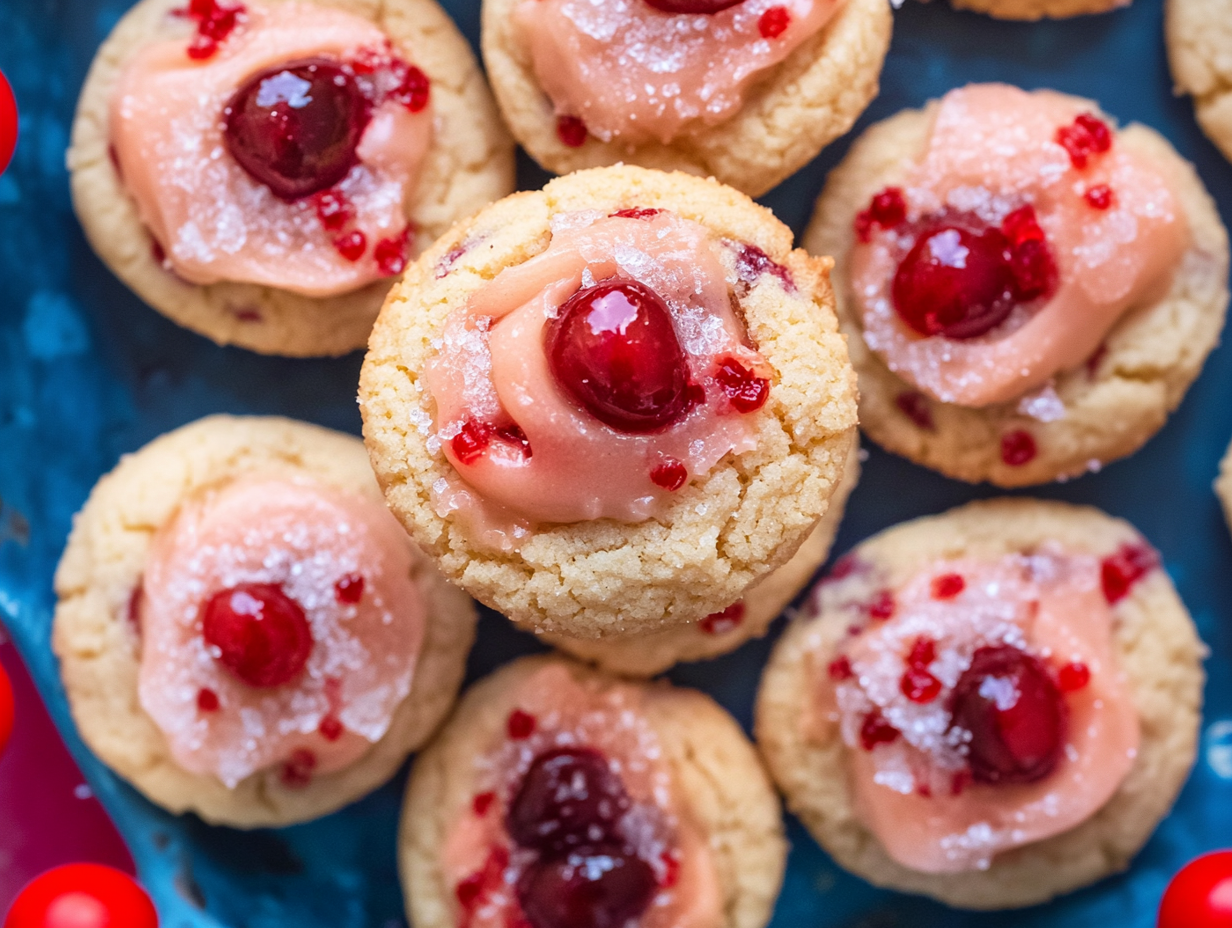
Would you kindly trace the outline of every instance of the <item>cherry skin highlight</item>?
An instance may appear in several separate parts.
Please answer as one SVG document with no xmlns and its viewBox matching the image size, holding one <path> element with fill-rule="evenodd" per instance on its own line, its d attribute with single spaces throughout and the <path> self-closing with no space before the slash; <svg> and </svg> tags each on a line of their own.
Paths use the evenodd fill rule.
<svg viewBox="0 0 1232 928">
<path fill-rule="evenodd" d="M 1190 862 L 1175 875 L 1163 894 L 1157 922 L 1158 928 L 1227 928 L 1232 925 L 1232 850 L 1224 850 L 1204 855 Z"/>
<path fill-rule="evenodd" d="M 670 312 L 660 296 L 636 281 L 610 280 L 580 290 L 561 306 L 555 319 L 550 320 L 545 327 L 545 350 L 551 372 L 562 390 L 601 422 L 623 433 L 654 432 L 679 420 L 688 410 L 689 373 L 685 356 L 675 332 Z"/>
<path fill-rule="evenodd" d="M 215 650 L 218 661 L 244 683 L 257 688 L 278 686 L 293 681 L 303 670 L 313 649 L 313 637 L 303 609 L 275 584 L 241 584 L 235 587 L 217 592 L 206 602 L 202 614 L 202 631 L 205 642 Z"/>
<path fill-rule="evenodd" d="M 4 928 L 119 928 L 158 928 L 158 919 L 155 908 L 143 889 L 128 875 L 111 867 L 89 863 L 63 865 L 42 873 L 21 890 L 4 920 Z"/>
<path fill-rule="evenodd" d="M 968 758 L 973 779 L 981 783 L 1028 783 L 1043 779 L 1055 769 L 1063 751 L 1068 712 L 1062 694 L 1045 666 L 1036 658 L 1011 645 L 982 646 L 975 652 L 971 665 L 958 680 L 951 695 L 952 725 L 971 732 Z"/>
<path fill-rule="evenodd" d="M 537 757 L 527 772 L 510 804 L 506 824 L 510 836 L 519 846 L 537 850 L 546 855 L 559 855 L 573 848 L 618 840 L 615 832 L 619 821 L 632 805 L 622 783 L 601 753 L 589 747 L 566 747 L 548 751 Z"/>
<path fill-rule="evenodd" d="M 294 201 L 327 190 L 342 180 L 358 161 L 356 150 L 371 115 L 371 106 L 352 76 L 336 63 L 323 59 L 311 59 L 261 71 L 246 81 L 223 109 L 224 139 L 228 151 L 248 174 L 283 200 Z"/>
<path fill-rule="evenodd" d="M 621 928 L 644 912 L 654 897 L 658 885 L 650 865 L 620 845 L 602 845 L 580 849 L 560 858 L 537 861 L 528 868 L 518 883 L 517 895 L 525 916 L 533 928 Z"/>
<path fill-rule="evenodd" d="M 945 223 L 934 227 L 921 235 L 898 267 L 892 285 L 892 299 L 899 316 L 911 329 L 924 336 L 941 336 L 958 339 L 975 337 L 985 333 L 1004 321 L 1014 306 L 1008 296 L 1012 276 L 1007 261 L 1008 241 L 998 229 L 975 230 L 959 224 Z"/>
</svg>

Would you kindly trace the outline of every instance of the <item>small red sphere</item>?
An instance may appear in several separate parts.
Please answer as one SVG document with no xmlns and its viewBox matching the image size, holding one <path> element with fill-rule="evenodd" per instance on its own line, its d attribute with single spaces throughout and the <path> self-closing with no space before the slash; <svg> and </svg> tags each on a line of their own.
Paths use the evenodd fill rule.
<svg viewBox="0 0 1232 928">
<path fill-rule="evenodd" d="M 773 39 L 778 37 L 789 27 L 791 20 L 791 15 L 787 8 L 782 6 L 772 6 L 763 13 L 758 21 L 759 33 L 765 39 Z"/>
<path fill-rule="evenodd" d="M 1204 855 L 1189 863 L 1175 875 L 1163 895 L 1158 917 L 1158 928 L 1232 928 L 1232 849 Z"/>
<path fill-rule="evenodd" d="M 579 117 L 570 115 L 559 115 L 557 121 L 557 134 L 562 143 L 569 147 L 580 147 L 585 143 L 588 133 L 584 122 Z"/>
<path fill-rule="evenodd" d="M 15 702 L 11 682 L 4 668 L 0 665 L 0 755 L 2 755 L 11 736 L 15 717 Z"/>
<path fill-rule="evenodd" d="M 215 593 L 206 603 L 202 613 L 202 633 L 206 643 L 214 649 L 219 662 L 243 682 L 255 687 L 273 687 L 293 681 L 303 671 L 313 648 L 313 637 L 303 609 L 276 584 L 242 584 Z"/>
<path fill-rule="evenodd" d="M 18 113 L 15 97 L 11 87 L 4 75 L 0 71 L 0 174 L 6 169 L 11 159 L 15 149 L 18 133 Z"/>
<path fill-rule="evenodd" d="M 111 867 L 89 863 L 64 865 L 45 872 L 26 885 L 14 902 L 4 922 L 4 928 L 158 928 L 157 912 L 144 890 L 129 876 Z"/>
</svg>

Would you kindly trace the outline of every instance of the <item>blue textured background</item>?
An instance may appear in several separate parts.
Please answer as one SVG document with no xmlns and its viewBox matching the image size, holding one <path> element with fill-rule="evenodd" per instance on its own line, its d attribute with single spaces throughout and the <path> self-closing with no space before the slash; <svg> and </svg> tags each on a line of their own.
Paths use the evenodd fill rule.
<svg viewBox="0 0 1232 928">
<path fill-rule="evenodd" d="M 254 834 L 207 827 L 192 817 L 176 819 L 151 806 L 96 762 L 74 734 L 49 646 L 52 573 L 75 513 L 95 480 L 119 459 L 161 433 L 212 412 L 286 414 L 357 433 L 360 425 L 354 398 L 360 356 L 333 361 L 291 361 L 218 348 L 150 311 L 110 275 L 88 248 L 70 209 L 64 151 L 76 96 L 94 51 L 128 5 L 124 0 L 0 0 L 0 65 L 15 87 L 21 113 L 21 136 L 15 162 L 0 182 L 0 610 L 92 787 L 121 827 L 168 928 L 400 928 L 404 924 L 395 868 L 396 821 L 404 775 L 365 800 L 321 822 Z M 1179 804 L 1128 872 L 1054 904 L 1013 914 L 973 915 L 874 889 L 838 870 L 795 822 L 789 828 L 794 848 L 774 928 L 932 926 L 1153 926 L 1156 903 L 1169 875 L 1191 856 L 1232 841 L 1232 647 L 1225 618 L 1232 593 L 1232 549 L 1210 484 L 1232 427 L 1232 356 L 1221 348 L 1164 430 L 1133 458 L 1038 495 L 1091 503 L 1132 520 L 1159 548 L 1212 653 L 1200 760 Z M 1174 99 L 1164 56 L 1160 0 L 1137 0 L 1129 10 L 1094 18 L 1032 25 L 1008 24 L 911 1 L 899 14 L 881 95 L 858 127 L 970 81 L 1004 80 L 1028 87 L 1046 86 L 1095 98 L 1123 121 L 1139 120 L 1160 129 L 1198 168 L 1228 219 L 1232 214 L 1232 169 L 1196 128 L 1188 100 Z M 895 522 L 991 493 L 947 480 L 873 449 L 839 538 L 838 551 Z M 676 669 L 674 680 L 710 691 L 746 724 L 768 644 L 760 641 L 723 660 Z M 847 149 L 844 139 L 764 200 L 800 232 L 827 171 Z M 472 678 L 536 645 L 486 614 L 471 665 Z M 479 0 L 445 2 L 473 43 L 477 40 Z M 545 176 L 524 160 L 522 186 L 540 186 Z"/>
</svg>

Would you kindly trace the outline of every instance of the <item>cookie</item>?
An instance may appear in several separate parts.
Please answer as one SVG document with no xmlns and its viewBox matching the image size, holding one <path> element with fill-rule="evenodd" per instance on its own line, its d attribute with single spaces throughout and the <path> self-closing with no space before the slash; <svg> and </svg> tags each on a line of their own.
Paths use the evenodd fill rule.
<svg viewBox="0 0 1232 928">
<path fill-rule="evenodd" d="M 390 283 L 382 278 L 348 291 L 318 297 L 278 286 L 221 279 L 197 286 L 169 270 L 180 251 L 153 239 L 121 174 L 111 123 L 113 98 L 128 66 L 143 52 L 162 40 L 189 40 L 191 17 L 173 15 L 176 0 L 142 0 L 123 17 L 95 58 L 80 97 L 68 157 L 74 206 L 90 242 L 103 261 L 146 302 L 174 321 L 221 344 L 234 344 L 262 353 L 294 356 L 341 355 L 363 346 Z M 282 0 L 262 0 L 261 10 L 308 9 L 347 13 L 373 24 L 393 43 L 391 55 L 404 54 L 427 80 L 427 99 L 415 102 L 430 119 L 432 139 L 417 168 L 418 178 L 401 208 L 385 203 L 382 216 L 411 230 L 401 237 L 395 234 L 381 254 L 372 228 L 363 253 L 355 254 L 356 228 L 346 224 L 347 204 L 330 214 L 318 207 L 326 233 L 310 228 L 301 235 L 328 248 L 329 239 L 357 267 L 376 260 L 382 274 L 394 273 L 405 261 L 402 252 L 419 253 L 455 221 L 513 190 L 513 150 L 468 43 L 434 0 L 405 0 L 383 5 L 370 0 L 343 0 L 291 8 Z M 259 184 L 243 186 L 263 216 L 282 204 Z M 299 223 L 311 222 L 311 209 L 305 206 Z M 220 16 L 232 7 L 207 3 Z M 225 42 L 215 59 L 224 61 L 229 53 Z M 183 238 L 184 255 L 189 255 L 192 236 Z M 225 256 L 231 246 L 224 241 L 216 254 Z M 356 279 L 371 280 L 374 271 Z"/>
<path fill-rule="evenodd" d="M 716 182 L 629 166 L 584 171 L 503 200 L 453 229 L 412 266 L 381 312 L 361 374 L 359 399 L 369 453 L 390 507 L 448 578 L 522 626 L 579 638 L 599 638 L 694 622 L 727 607 L 758 579 L 787 561 L 826 511 L 854 439 L 854 382 L 830 308 L 827 264 L 790 249 L 791 233 L 764 209 Z M 576 324 L 597 311 L 634 314 L 637 325 L 592 343 Z M 608 366 L 609 348 L 637 360 L 629 369 Z"/>
<path fill-rule="evenodd" d="M 679 663 L 711 659 L 733 651 L 748 641 L 764 636 L 773 622 L 811 579 L 828 556 L 842 519 L 847 500 L 859 479 L 859 447 L 853 446 L 843 478 L 831 499 L 827 512 L 789 561 L 749 589 L 741 600 L 693 625 L 680 626 L 633 637 L 592 640 L 545 635 L 544 640 L 577 658 L 590 662 L 607 672 L 630 676 L 654 676 Z"/>
<path fill-rule="evenodd" d="M 426 740 L 447 713 L 460 686 L 477 616 L 471 601 L 443 580 L 408 543 L 398 556 L 411 564 L 410 581 L 422 596 L 421 643 L 405 697 L 394 706 L 383 736 L 346 748 L 359 758 L 334 772 L 314 772 L 315 757 L 294 751 L 289 761 L 256 771 L 229 788 L 217 774 L 188 772 L 172 754 L 172 737 L 154 720 L 139 693 L 148 664 L 142 650 L 167 623 L 150 612 L 158 579 L 154 574 L 170 529 L 203 499 L 219 499 L 246 480 L 274 479 L 317 490 L 327 499 L 364 500 L 379 512 L 380 498 L 358 439 L 287 419 L 212 417 L 178 429 L 126 458 L 97 485 L 77 519 L 57 573 L 53 641 L 73 717 L 83 739 L 101 760 L 155 803 L 175 813 L 191 811 L 210 822 L 245 828 L 283 825 L 319 817 L 361 797 L 392 776 L 409 752 Z M 231 695 L 259 694 L 263 699 L 318 698 L 306 682 L 278 688 L 247 688 L 239 677 L 221 673 L 219 683 L 199 690 L 189 685 L 199 718 L 226 721 Z M 348 697 L 350 681 L 364 676 L 374 665 L 356 666 L 353 651 L 347 677 L 323 687 L 334 708 L 320 722 L 323 748 L 361 736 L 345 729 L 360 701 L 335 706 Z M 360 565 L 361 572 L 338 582 L 337 600 L 361 611 L 388 582 L 372 574 L 373 565 Z M 204 662 L 228 661 L 227 641 Z M 160 714 L 179 699 L 180 693 L 158 702 Z M 309 663 L 304 682 L 318 673 L 318 663 Z M 342 608 L 354 624 L 365 616 Z M 254 668 L 240 664 L 235 672 L 251 676 Z M 406 541 L 390 519 L 396 541 Z M 308 525 L 297 521 L 295 532 L 308 532 Z M 195 735 L 188 724 L 175 734 Z M 203 539 L 210 523 L 199 520 Z"/>
<path fill-rule="evenodd" d="M 1057 19 L 1103 13 L 1129 5 L 1130 0 L 952 0 L 952 5 L 957 8 L 986 14 L 999 19 L 1027 21 L 1036 21 L 1044 18 Z"/>
<path fill-rule="evenodd" d="M 652 898 L 658 912 L 686 915 L 726 928 L 760 928 L 769 920 L 784 872 L 786 849 L 778 805 L 756 754 L 734 720 L 702 693 L 661 684 L 623 683 L 554 656 L 519 659 L 472 687 L 439 737 L 417 759 L 408 789 L 399 838 L 399 866 L 413 928 L 443 928 L 463 924 L 502 924 L 485 920 L 533 909 L 532 923 L 542 926 L 578 924 L 561 918 L 580 894 L 581 876 L 554 883 L 544 875 L 562 855 L 593 859 L 600 851 L 585 842 L 600 841 L 605 869 L 628 874 L 616 889 L 599 876 L 592 885 L 593 924 L 616 924 L 638 915 Z M 554 777 L 585 782 L 588 795 L 608 796 L 609 804 L 544 804 L 541 787 L 550 786 Z M 640 822 L 641 838 L 634 840 L 626 829 L 633 818 Z"/>
<path fill-rule="evenodd" d="M 842 561 L 780 641 L 765 671 L 756 708 L 757 742 L 789 806 L 840 865 L 877 885 L 923 894 L 961 908 L 996 909 L 1038 904 L 1125 868 L 1169 809 L 1194 762 L 1199 731 L 1205 649 L 1157 556 L 1129 525 L 1090 508 L 1026 499 L 979 502 L 892 528 L 860 545 Z M 990 796 L 1030 798 L 1036 785 L 1050 791 L 1056 815 L 1071 813 L 1073 765 L 1091 762 L 1087 775 L 1093 785 L 1108 766 L 1121 774 L 1097 785 L 1108 794 L 1081 794 L 1098 807 L 1069 829 L 958 866 L 908 867 L 892 857 L 868 824 L 868 796 L 860 807 L 849 771 L 919 734 L 888 706 L 865 717 L 854 748 L 848 746 L 849 729 L 825 728 L 822 679 L 843 705 L 862 712 L 850 684 L 874 686 L 879 669 L 859 660 L 858 637 L 906 621 L 918 623 L 929 608 L 952 617 L 981 597 L 992 598 L 969 627 L 977 629 L 1006 615 L 1004 590 L 1032 586 L 1047 591 L 1017 635 L 995 630 L 988 641 L 1016 639 L 1018 648 L 982 647 L 954 666 L 944 637 L 903 677 L 902 694 L 917 704 L 933 701 L 957 718 L 972 705 L 967 675 L 1001 651 L 1016 651 L 1021 666 L 1014 690 L 1025 706 L 1044 689 L 1065 694 L 1071 733 L 1048 748 L 1073 750 L 1052 769 L 1007 768 L 1001 756 L 998 781 L 989 778 L 989 740 L 981 725 L 965 721 L 973 737 L 937 743 L 965 745 L 965 771 L 950 789 L 938 789 L 900 797 L 891 789 L 881 790 L 895 802 L 938 803 L 938 815 L 948 815 L 965 795 L 988 804 Z M 1037 650 L 1067 626 L 1054 620 L 1066 605 L 1057 590 L 1091 605 L 1068 630 L 1076 635 L 1065 647 Z M 1136 751 L 1088 756 L 1084 747 L 1102 731 L 1137 741 Z M 939 844 L 958 858 L 998 830 L 973 828 L 963 840 Z M 1107 715 L 1088 715 L 1092 699 L 1120 688 L 1127 692 Z M 971 578 L 992 565 L 1009 565 L 1008 583 L 993 588 Z M 854 614 L 843 601 L 848 592 L 871 599 L 851 638 L 847 628 Z M 1101 635 L 1111 654 L 1083 663 L 1065 663 L 1080 655 L 1099 653 Z M 920 636 L 910 648 L 909 664 L 928 643 Z M 1128 705 L 1136 712 L 1137 728 L 1122 714 Z M 920 589 L 937 604 L 910 600 Z M 1023 762 L 1031 752 L 1019 745 L 1013 757 Z M 1035 668 L 1035 684 L 1026 686 L 1028 665 Z M 894 724 L 917 734 L 901 736 Z M 1038 720 L 1030 731 L 1049 730 Z M 1041 655 L 1026 658 L 1020 647 Z"/>
<path fill-rule="evenodd" d="M 803 241 L 810 253 L 836 256 L 834 282 L 840 318 L 860 380 L 860 419 L 867 436 L 888 450 L 955 478 L 972 482 L 987 481 L 1002 486 L 1024 486 L 1080 475 L 1133 452 L 1157 431 L 1182 398 L 1220 335 L 1227 306 L 1228 239 L 1213 202 L 1193 170 L 1156 132 L 1137 124 L 1107 135 L 1113 151 L 1154 167 L 1165 178 L 1188 230 L 1188 242 L 1170 278 L 1143 289 L 1083 359 L 1073 359 L 1048 381 L 1024 394 L 978 406 L 947 401 L 887 366 L 885 355 L 871 350 L 866 340 L 866 321 L 856 309 L 852 278 L 857 236 L 853 222 L 874 223 L 872 197 L 901 189 L 925 151 L 943 104 L 959 94 L 985 93 L 989 85 L 973 85 L 919 111 L 905 111 L 868 129 L 830 176 Z M 1091 166 L 1042 196 L 1048 199 L 1039 219 L 1055 234 L 1050 209 L 1086 210 L 1098 218 L 1099 208 L 1076 200 L 1085 182 L 1093 202 L 1118 208 L 1114 195 L 1098 200 L 1102 153 L 1094 153 Z M 1047 92 L 1047 99 L 1063 111 L 1085 111 L 1096 131 L 1108 121 L 1091 103 Z M 1060 144 L 1037 145 L 1036 156 L 1064 165 L 1067 153 Z M 1007 88 L 1016 101 L 1005 113 L 1020 113 L 1041 96 Z M 968 351 L 966 342 L 946 339 L 937 341 Z M 993 337 L 1014 330 L 1012 317 Z M 1012 361 L 1000 367 L 1013 372 Z M 1070 286 L 1063 275 L 1059 287 Z"/>
<path fill-rule="evenodd" d="M 1228 158 L 1232 160 L 1232 95 L 1227 91 L 1232 79 L 1232 68 L 1227 59 L 1226 50 L 1232 42 L 1232 5 L 1223 0 L 1169 0 L 1165 7 L 1165 18 L 1167 50 L 1176 92 L 1193 96 L 1197 119 L 1206 134 Z"/>
<path fill-rule="evenodd" d="M 877 93 L 880 70 L 890 42 L 893 17 L 886 0 L 845 0 L 825 26 L 793 50 L 788 57 L 764 71 L 748 91 L 742 105 L 723 121 L 710 125 L 693 121 L 669 139 L 613 137 L 606 141 L 587 131 L 581 122 L 558 123 L 558 108 L 543 90 L 530 53 L 513 19 L 519 0 L 484 0 L 482 46 L 485 64 L 501 111 L 515 138 L 543 167 L 558 174 L 621 162 L 714 177 L 753 196 L 761 196 L 812 159 L 824 146 L 847 131 Z M 626 11 L 641 0 L 610 9 Z M 723 10 L 718 17 L 738 14 Z"/>
</svg>

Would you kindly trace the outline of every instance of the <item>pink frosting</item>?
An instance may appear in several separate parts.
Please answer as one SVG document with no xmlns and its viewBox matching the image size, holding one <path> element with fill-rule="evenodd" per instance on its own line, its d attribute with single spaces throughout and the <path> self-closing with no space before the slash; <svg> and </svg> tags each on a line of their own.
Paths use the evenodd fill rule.
<svg viewBox="0 0 1232 928">
<path fill-rule="evenodd" d="M 575 213 L 557 225 L 548 250 L 523 264 L 504 270 L 448 319 L 438 355 L 426 366 L 425 383 L 437 408 L 431 441 L 443 450 L 458 474 L 434 486 L 433 498 L 439 514 L 456 513 L 477 540 L 505 550 L 516 546 L 534 523 L 564 523 L 603 518 L 636 523 L 665 511 L 674 494 L 653 483 L 650 473 L 668 458 L 682 462 L 691 478 L 704 475 L 726 454 L 755 448 L 756 414 L 738 414 L 713 380 L 717 360 L 731 356 L 762 377 L 773 377 L 767 362 L 746 344 L 743 327 L 732 311 L 728 274 L 720 257 L 722 248 L 701 225 L 662 211 L 648 219 L 617 218 Z M 578 288 L 610 278 L 633 279 L 648 286 L 667 302 L 694 380 L 705 389 L 705 398 L 674 424 L 652 434 L 624 434 L 600 422 L 564 394 L 549 371 L 544 348 L 544 324 Z M 530 457 L 514 444 L 494 441 L 488 453 L 467 464 L 459 460 L 451 443 L 468 419 L 517 423 L 529 442 Z"/>
<path fill-rule="evenodd" d="M 856 634 L 840 644 L 838 654 L 849 662 L 851 675 L 836 682 L 824 666 L 816 676 L 820 722 L 839 726 L 848 750 L 850 775 L 859 814 L 892 859 L 915 870 L 938 873 L 988 868 L 996 854 L 1059 834 L 1085 821 L 1107 802 L 1133 766 L 1139 742 L 1139 723 L 1131 689 L 1114 653 L 1111 612 L 1102 588 L 1099 559 L 1046 547 L 1030 555 L 1009 555 L 997 561 L 941 561 L 893 593 L 892 618 L 867 622 L 868 605 L 852 598 L 853 590 L 868 591 L 867 577 L 856 577 L 822 585 L 818 602 L 825 612 L 845 609 L 864 616 Z M 965 744 L 950 726 L 948 697 L 979 646 L 1008 644 L 1033 654 L 1055 669 L 1072 663 L 1085 665 L 1091 675 L 1085 687 L 1065 694 L 1069 715 L 1067 740 L 1057 766 L 1045 778 L 1028 784 L 973 784 L 966 776 Z M 936 641 L 936 656 L 926 670 L 942 684 L 938 696 L 926 704 L 913 703 L 901 690 L 906 655 L 922 636 Z M 865 718 L 876 709 L 901 735 L 867 749 L 860 735 Z M 937 599 L 933 580 L 947 574 L 961 575 L 966 587 L 953 599 Z"/>
<path fill-rule="evenodd" d="M 417 179 L 432 138 L 431 107 L 414 114 L 401 104 L 390 100 L 377 107 L 357 149 L 360 161 L 334 189 L 353 204 L 357 218 L 350 228 L 364 233 L 369 247 L 361 260 L 349 262 L 333 244 L 338 234 L 322 226 L 312 198 L 286 203 L 247 174 L 224 148 L 221 114 L 227 102 L 248 77 L 267 68 L 311 58 L 332 58 L 344 61 L 389 54 L 389 38 L 369 21 L 330 6 L 281 2 L 268 8 L 249 6 L 246 20 L 207 61 L 189 58 L 186 38 L 162 42 L 143 49 L 122 72 L 111 103 L 110 133 L 121 175 L 142 219 L 164 251 L 170 267 L 185 280 L 198 285 L 229 281 L 259 284 L 314 297 L 344 293 L 386 276 L 373 252 L 381 240 L 401 241 L 408 228 L 403 206 Z"/>
<path fill-rule="evenodd" d="M 652 140 L 668 143 L 679 134 L 697 126 L 714 126 L 734 116 L 752 84 L 814 34 L 832 17 L 842 0 L 746 0 L 718 13 L 670 15 L 653 8 L 643 0 L 520 0 L 514 14 L 523 41 L 529 46 L 536 77 L 560 114 L 581 117 L 590 133 L 607 142 L 615 139 L 632 144 Z M 779 33 L 776 26 L 759 27 L 770 8 L 787 12 L 787 27 Z"/>
<path fill-rule="evenodd" d="M 852 292 L 864 325 L 864 340 L 896 374 L 940 401 L 975 407 L 1010 401 L 1047 384 L 1055 374 L 1076 367 L 1093 354 L 1116 321 L 1130 307 L 1165 288 L 1189 243 L 1185 218 L 1163 172 L 1146 157 L 1114 142 L 1110 151 L 1093 156 L 1085 168 L 1077 169 L 1055 136 L 1085 110 L 1081 103 L 1049 91 L 1027 92 L 1002 84 L 963 87 L 946 95 L 938 108 L 927 148 L 904 182 L 909 221 L 947 209 L 974 213 L 994 226 L 1018 206 L 1032 204 L 1057 262 L 1060 278 L 1056 293 L 1045 305 L 1018 307 L 1006 321 L 986 335 L 967 340 L 920 336 L 901 323 L 889 293 L 898 262 L 910 247 L 898 230 L 876 230 L 868 244 L 856 243 L 851 254 Z M 1111 188 L 1112 206 L 1096 210 L 1084 195 L 1099 184 Z"/>
<path fill-rule="evenodd" d="M 350 765 L 387 732 L 395 709 L 407 697 L 424 634 L 425 606 L 411 575 L 413 555 L 405 533 L 382 504 L 311 481 L 308 477 L 244 476 L 191 501 L 153 538 L 147 558 L 141 613 L 142 645 L 138 691 L 141 706 L 163 732 L 175 763 L 192 773 L 215 776 L 231 788 L 252 774 L 292 758 L 299 751 L 310 751 L 316 760 L 311 770 L 324 774 Z M 243 583 L 276 584 L 305 611 L 315 642 L 303 675 L 284 686 L 257 689 L 244 684 L 216 660 L 202 635 L 200 610 L 213 594 Z M 362 577 L 362 596 L 353 605 L 336 593 L 339 580 Z M 198 700 L 203 689 L 216 694 L 218 709 L 202 712 Z"/>
<path fill-rule="evenodd" d="M 593 747 L 612 760 L 635 807 L 630 814 L 638 819 L 636 834 L 629 835 L 642 859 L 650 862 L 662 887 L 638 923 L 639 928 L 715 928 L 723 924 L 722 894 L 706 837 L 678 805 L 675 785 L 656 734 L 644 716 L 642 690 L 632 685 L 614 684 L 599 691 L 576 682 L 564 667 L 549 664 L 522 683 L 515 705 L 535 721 L 532 736 L 519 740 L 508 738 L 475 759 L 476 796 L 490 796 L 488 802 L 469 805 L 447 834 L 442 855 L 445 882 L 451 889 L 481 870 L 494 847 L 507 850 L 510 843 L 503 823 L 512 792 L 538 755 L 557 746 L 582 745 Z M 513 892 L 527 852 L 513 851 L 503 871 L 466 922 L 470 928 L 501 928 L 520 923 L 509 914 L 520 910 Z"/>
</svg>

